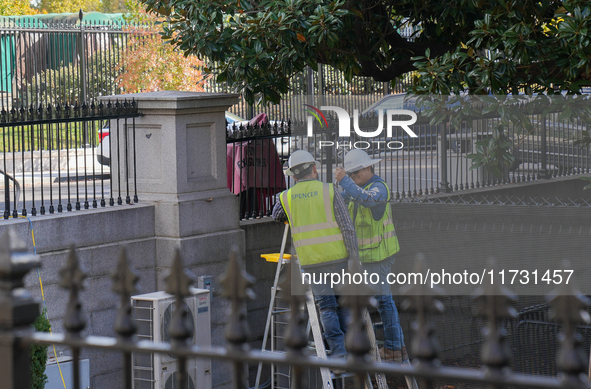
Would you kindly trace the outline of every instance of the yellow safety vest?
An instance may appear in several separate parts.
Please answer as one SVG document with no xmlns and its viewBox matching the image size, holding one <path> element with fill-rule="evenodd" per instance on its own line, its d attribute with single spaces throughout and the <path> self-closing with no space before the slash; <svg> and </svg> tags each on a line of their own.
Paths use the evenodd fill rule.
<svg viewBox="0 0 591 389">
<path fill-rule="evenodd" d="M 320 264 L 347 258 L 348 252 L 344 244 L 342 233 L 335 219 L 333 202 L 334 196 L 334 189 L 332 184 L 327 184 L 316 180 L 297 183 L 293 188 L 283 192 L 280 198 L 282 205 L 285 210 L 290 224 L 293 241 L 301 266 Z"/>
<path fill-rule="evenodd" d="M 359 255 L 361 262 L 375 262 L 383 260 L 392 255 L 396 254 L 400 249 L 393 222 L 390 204 L 386 204 L 386 208 L 381 219 L 376 221 L 374 219 L 370 208 L 359 205 L 356 207 L 354 202 L 350 202 L 348 207 L 350 215 L 354 223 L 358 243 Z M 388 194 L 388 201 L 390 198 L 390 192 L 385 182 L 381 181 L 386 187 Z M 372 182 L 363 189 L 367 190 L 375 182 Z M 354 216 L 355 208 L 357 208 L 357 214 Z"/>
</svg>

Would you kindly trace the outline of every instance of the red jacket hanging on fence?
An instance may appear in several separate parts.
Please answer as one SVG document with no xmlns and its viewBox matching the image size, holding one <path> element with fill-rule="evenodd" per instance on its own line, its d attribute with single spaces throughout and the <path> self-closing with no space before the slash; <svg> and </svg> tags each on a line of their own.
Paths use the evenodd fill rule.
<svg viewBox="0 0 591 389">
<path fill-rule="evenodd" d="M 282 165 L 276 150 L 275 145 L 271 139 L 265 139 L 261 140 L 232 143 L 227 144 L 227 184 L 232 193 L 237 194 L 250 188 L 260 189 L 265 196 L 271 196 L 286 189 L 286 185 Z"/>
</svg>

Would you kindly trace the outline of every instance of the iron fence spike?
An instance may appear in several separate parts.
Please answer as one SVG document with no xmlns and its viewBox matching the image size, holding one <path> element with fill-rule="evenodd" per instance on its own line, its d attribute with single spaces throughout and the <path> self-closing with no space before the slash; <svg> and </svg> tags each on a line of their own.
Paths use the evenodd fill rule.
<svg viewBox="0 0 591 389">
<path fill-rule="evenodd" d="M 512 304 L 518 299 L 505 286 L 498 282 L 495 283 L 493 277 L 497 272 L 497 267 L 495 259 L 491 257 L 488 261 L 487 269 L 491 269 L 492 275 L 484 281 L 484 286 L 479 288 L 475 291 L 474 298 L 475 302 L 479 303 L 477 315 L 483 317 L 487 320 L 487 324 L 485 333 L 486 341 L 481 353 L 481 359 L 488 368 L 498 372 L 504 367 L 508 365 L 511 357 L 510 349 L 506 341 L 507 333 L 506 328 L 502 325 L 503 320 L 517 317 L 517 313 Z"/>
<path fill-rule="evenodd" d="M 139 279 L 137 271 L 130 266 L 126 248 L 122 246 L 116 270 L 111 276 L 113 283 L 112 290 L 121 297 L 114 329 L 116 333 L 123 338 L 130 338 L 136 331 L 137 327 L 133 318 L 131 303 L 131 296 L 138 292 L 136 285 Z"/>
<path fill-rule="evenodd" d="M 79 260 L 74 246 L 72 245 L 69 250 L 66 264 L 59 272 L 61 279 L 60 286 L 65 289 L 69 290 L 69 298 L 64 319 L 64 326 L 69 333 L 76 335 L 80 333 L 85 328 L 86 324 L 85 316 L 82 310 L 82 305 L 79 299 L 79 292 L 84 289 L 84 281 L 87 275 L 80 266 Z"/>
<path fill-rule="evenodd" d="M 165 291 L 175 297 L 175 306 L 172 314 L 172 318 L 169 333 L 173 341 L 181 344 L 186 343 L 189 338 L 193 336 L 193 326 L 189 324 L 191 314 L 189 309 L 183 300 L 191 294 L 190 288 L 195 280 L 195 276 L 189 271 L 183 267 L 180 251 L 177 247 L 175 251 L 171 270 L 164 280 L 166 284 Z"/>
<path fill-rule="evenodd" d="M 401 293 L 405 296 L 401 307 L 403 310 L 416 313 L 416 320 L 414 323 L 414 329 L 416 334 L 412 342 L 412 351 L 414 356 L 420 361 L 429 365 L 435 360 L 440 349 L 439 343 L 434 335 L 434 326 L 428 315 L 432 313 L 443 313 L 444 307 L 438 297 L 444 293 L 438 285 L 431 289 L 427 284 L 417 283 L 416 285 L 408 286 L 401 289 Z M 414 273 L 426 274 L 426 267 L 424 255 L 418 253 Z"/>
<path fill-rule="evenodd" d="M 8 228 L 0 237 L 0 276 L 7 276 L 15 273 L 16 269 L 13 262 L 13 258 L 14 254 L 18 254 L 20 259 L 23 259 L 22 263 L 28 263 L 35 264 L 35 267 L 39 267 L 39 262 L 37 258 L 36 261 L 31 261 L 38 257 L 33 257 L 27 256 L 27 261 L 24 260 L 27 249 L 27 245 L 17 234 L 13 228 Z M 23 287 L 22 283 L 16 283 L 19 287 Z"/>
<path fill-rule="evenodd" d="M 366 323 L 364 319 L 364 312 L 367 308 L 376 306 L 376 302 L 373 295 L 377 292 L 365 284 L 350 283 L 341 285 L 337 288 L 337 292 L 343 296 L 343 305 L 348 307 L 350 311 L 350 320 L 345 338 L 345 343 L 347 351 L 354 359 L 365 359 L 368 354 L 371 350 L 371 342 L 367 334 Z M 362 270 L 358 259 L 349 260 L 349 265 L 348 272 L 351 274 L 361 274 Z"/>
<path fill-rule="evenodd" d="M 286 346 L 292 351 L 299 354 L 308 344 L 308 335 L 305 327 L 307 322 L 303 308 L 303 304 L 306 300 L 306 295 L 307 287 L 302 281 L 302 274 L 299 270 L 296 259 L 292 259 L 286 268 L 282 279 L 280 285 L 282 292 L 282 300 L 290 302 L 290 314 L 289 323 L 284 334 Z"/>
<path fill-rule="evenodd" d="M 238 253 L 238 249 L 235 245 L 231 251 L 226 271 L 220 278 L 220 284 L 222 287 L 222 296 L 226 297 L 230 301 L 231 305 L 228 322 L 225 333 L 226 339 L 229 343 L 235 347 L 241 347 L 246 341 L 248 337 L 248 326 L 246 322 L 246 307 L 245 301 L 249 298 L 254 299 L 254 294 L 250 288 L 254 283 L 254 279 L 242 269 Z"/>
<path fill-rule="evenodd" d="M 165 292 L 174 296 L 178 299 L 182 299 L 191 295 L 190 288 L 195 283 L 195 276 L 188 270 L 183 267 L 180 251 L 177 247 L 175 250 L 171 268 L 168 274 L 165 276 L 164 281 L 166 285 Z"/>
<path fill-rule="evenodd" d="M 563 325 L 560 350 L 558 356 L 557 363 L 559 370 L 563 372 L 566 381 L 579 384 L 586 382 L 586 378 L 582 377 L 581 373 L 585 372 L 587 368 L 587 362 L 586 358 L 580 349 L 580 340 L 577 334 L 577 326 L 580 324 L 589 324 L 591 319 L 587 310 L 590 304 L 589 298 L 581 294 L 574 284 L 574 279 L 567 283 L 563 281 L 555 291 L 551 292 L 547 297 L 548 302 L 552 308 L 550 318 L 562 324 Z M 568 262 L 563 262 L 563 268 L 566 269 L 572 268 Z"/>
</svg>

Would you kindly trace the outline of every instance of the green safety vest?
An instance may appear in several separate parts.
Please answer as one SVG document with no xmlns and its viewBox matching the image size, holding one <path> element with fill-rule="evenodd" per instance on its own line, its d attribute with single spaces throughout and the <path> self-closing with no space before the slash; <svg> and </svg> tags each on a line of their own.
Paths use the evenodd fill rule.
<svg viewBox="0 0 591 389">
<path fill-rule="evenodd" d="M 392 255 L 396 254 L 400 249 L 393 222 L 391 208 L 388 203 L 380 220 L 374 220 L 370 207 L 359 206 L 355 207 L 355 203 L 351 201 L 348 206 L 349 212 L 351 217 L 354 222 L 358 243 L 359 255 L 361 262 L 375 262 L 383 260 Z M 388 187 L 385 182 L 381 181 L 386 187 L 388 194 L 388 201 L 390 198 L 390 192 Z M 367 190 L 371 186 L 372 182 L 363 189 Z M 358 214 L 354 215 L 356 207 Z"/>
<path fill-rule="evenodd" d="M 290 224 L 293 241 L 301 266 L 320 264 L 347 258 L 348 252 L 344 244 L 342 233 L 335 219 L 333 202 L 334 196 L 334 188 L 332 184 L 327 184 L 314 180 L 297 183 L 293 188 L 283 192 L 280 198 L 282 205 L 285 210 Z"/>
</svg>

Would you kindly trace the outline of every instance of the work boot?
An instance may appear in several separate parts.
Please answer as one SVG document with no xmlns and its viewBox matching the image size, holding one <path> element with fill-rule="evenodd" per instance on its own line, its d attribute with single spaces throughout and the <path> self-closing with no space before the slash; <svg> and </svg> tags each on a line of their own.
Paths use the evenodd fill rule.
<svg viewBox="0 0 591 389">
<path fill-rule="evenodd" d="M 329 370 L 331 371 L 331 372 L 335 377 L 338 376 L 344 375 L 347 372 L 343 369 L 335 368 L 333 368 Z"/>
<path fill-rule="evenodd" d="M 402 349 L 396 350 L 389 349 L 384 347 L 384 348 L 379 349 L 379 353 L 380 357 L 383 362 L 390 362 L 401 363 L 408 360 L 408 356 L 407 351 L 405 346 L 403 346 Z"/>
</svg>

